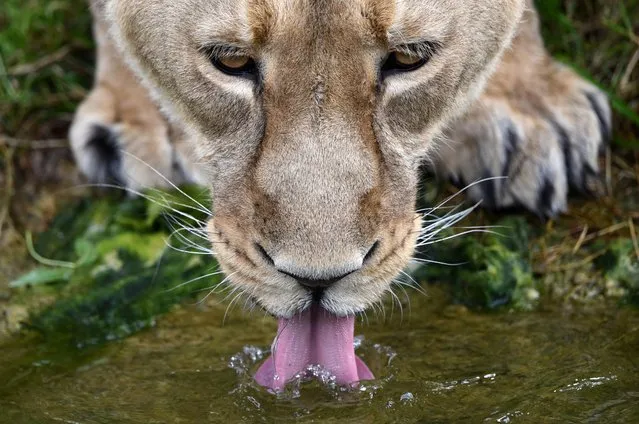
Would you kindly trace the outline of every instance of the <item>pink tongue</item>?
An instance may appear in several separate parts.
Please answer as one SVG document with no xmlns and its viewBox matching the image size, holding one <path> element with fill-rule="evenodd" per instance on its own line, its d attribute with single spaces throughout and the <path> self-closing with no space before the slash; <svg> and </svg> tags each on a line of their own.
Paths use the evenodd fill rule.
<svg viewBox="0 0 639 424">
<path fill-rule="evenodd" d="M 364 362 L 355 355 L 353 342 L 354 328 L 354 317 L 338 317 L 315 305 L 290 319 L 279 319 L 278 332 L 272 346 L 272 355 L 260 367 L 255 376 L 256 381 L 261 385 L 277 391 L 282 390 L 288 381 L 304 370 L 310 365 L 320 365 L 336 377 L 336 382 L 341 385 L 354 383 L 360 380 L 369 380 L 375 378 Z"/>
</svg>

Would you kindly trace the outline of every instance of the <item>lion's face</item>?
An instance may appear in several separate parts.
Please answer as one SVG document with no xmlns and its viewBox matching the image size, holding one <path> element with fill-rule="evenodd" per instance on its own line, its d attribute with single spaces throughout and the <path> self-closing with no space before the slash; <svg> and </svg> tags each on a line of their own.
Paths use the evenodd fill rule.
<svg viewBox="0 0 639 424">
<path fill-rule="evenodd" d="M 419 166 L 443 125 L 477 94 L 501 52 L 509 42 L 524 5 L 524 0 L 113 0 L 107 5 L 114 35 L 145 80 L 155 89 L 167 110 L 185 124 L 214 193 L 214 216 L 209 225 L 210 238 L 219 261 L 232 283 L 273 315 L 288 317 L 315 301 L 338 316 L 359 312 L 378 301 L 411 257 L 421 222 L 414 210 Z"/>
</svg>

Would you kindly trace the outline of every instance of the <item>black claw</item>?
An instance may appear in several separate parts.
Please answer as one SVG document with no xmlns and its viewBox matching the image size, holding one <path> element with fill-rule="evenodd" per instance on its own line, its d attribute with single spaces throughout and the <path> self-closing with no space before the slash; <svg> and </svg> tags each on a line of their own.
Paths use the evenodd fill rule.
<svg viewBox="0 0 639 424">
<path fill-rule="evenodd" d="M 555 193 L 555 188 L 553 183 L 549 178 L 545 178 L 545 180 L 539 195 L 537 202 L 537 212 L 541 215 L 549 218 L 554 216 L 555 212 L 552 205 L 552 201 Z"/>
<path fill-rule="evenodd" d="M 515 155 L 521 143 L 521 140 L 517 132 L 515 127 L 511 121 L 505 120 L 503 124 L 499 124 L 502 130 L 502 137 L 504 138 L 505 162 L 502 168 L 502 176 L 508 177 L 512 181 L 516 180 L 523 169 L 521 166 L 516 167 Z M 501 186 L 502 188 L 502 196 L 503 196 L 508 185 L 506 181 L 503 181 Z"/>
<path fill-rule="evenodd" d="M 99 125 L 94 125 L 92 129 L 92 133 L 87 142 L 85 148 L 93 151 L 89 153 L 97 158 L 95 162 L 97 168 L 93 174 L 96 182 L 107 183 L 124 186 L 124 179 L 122 178 L 121 165 L 122 158 L 119 145 L 115 133 L 105 126 Z"/>
<path fill-rule="evenodd" d="M 488 209 L 497 209 L 497 189 L 495 180 L 488 169 L 485 169 L 483 173 L 482 179 L 487 179 L 479 185 L 483 193 L 484 206 Z"/>
<path fill-rule="evenodd" d="M 455 174 L 450 174 L 449 179 L 452 185 L 459 189 L 463 188 L 461 185 L 460 178 Z"/>
<path fill-rule="evenodd" d="M 609 124 L 606 120 L 604 114 L 593 93 L 585 92 L 585 95 L 589 102 L 597 117 L 602 141 L 602 147 L 607 146 L 610 142 L 612 132 Z"/>
<path fill-rule="evenodd" d="M 566 174 L 570 182 L 574 179 L 572 178 L 573 167 L 573 160 L 571 152 L 571 142 L 570 137 L 567 131 L 554 119 L 550 119 L 550 123 L 557 134 L 559 138 L 560 143 L 564 158 L 564 162 L 566 170 Z"/>
<path fill-rule="evenodd" d="M 462 189 L 466 187 L 467 185 L 465 182 L 464 178 L 461 174 L 459 175 L 451 174 L 449 178 L 450 178 L 451 185 L 452 184 L 457 188 L 461 190 Z"/>
<path fill-rule="evenodd" d="M 593 168 L 590 164 L 585 164 L 583 168 L 582 177 L 582 192 L 588 195 L 597 197 L 605 192 L 605 186 L 599 172 Z"/>
<path fill-rule="evenodd" d="M 509 120 L 504 120 L 500 125 L 502 132 L 502 136 L 504 140 L 505 160 L 502 170 L 502 176 L 510 176 L 512 168 L 513 162 L 513 157 L 520 143 L 520 140 L 516 131 L 513 125 Z"/>
</svg>

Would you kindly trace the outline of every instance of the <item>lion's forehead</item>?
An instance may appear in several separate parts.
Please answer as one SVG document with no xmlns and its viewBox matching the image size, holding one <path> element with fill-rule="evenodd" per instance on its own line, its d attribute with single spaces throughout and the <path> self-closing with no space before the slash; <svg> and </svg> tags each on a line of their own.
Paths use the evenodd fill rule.
<svg viewBox="0 0 639 424">
<path fill-rule="evenodd" d="M 334 43 L 348 41 L 359 46 L 378 42 L 394 45 L 426 38 L 436 39 L 446 37 L 451 23 L 455 16 L 469 12 L 477 3 L 480 10 L 486 7 L 499 7 L 499 3 L 508 3 L 512 0 L 488 2 L 489 6 L 482 5 L 483 1 L 473 0 L 235 0 L 191 0 L 192 6 L 187 8 L 181 6 L 179 12 L 186 12 L 193 16 L 190 20 L 199 22 L 193 34 L 197 40 L 203 43 L 215 38 L 249 46 L 281 45 L 288 40 L 302 46 L 305 41 L 330 41 L 332 47 L 341 47 Z"/>
<path fill-rule="evenodd" d="M 283 39 L 288 40 L 294 37 L 300 42 L 329 42 L 338 43 L 345 40 L 356 42 L 370 42 L 376 40 L 385 40 L 388 29 L 391 25 L 394 11 L 394 0 L 352 0 L 348 1 L 338 0 L 289 0 L 285 1 L 271 0 L 248 0 L 246 8 L 248 19 L 254 42 L 259 45 L 279 42 Z"/>
</svg>

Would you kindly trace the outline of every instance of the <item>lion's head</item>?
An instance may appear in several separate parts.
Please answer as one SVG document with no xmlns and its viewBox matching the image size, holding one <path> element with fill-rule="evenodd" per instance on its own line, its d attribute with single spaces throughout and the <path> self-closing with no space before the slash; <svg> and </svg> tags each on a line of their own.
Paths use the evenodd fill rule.
<svg viewBox="0 0 639 424">
<path fill-rule="evenodd" d="M 106 4 L 113 35 L 144 79 L 153 88 L 170 114 L 182 121 L 204 168 L 215 199 L 209 234 L 220 263 L 235 285 L 274 316 L 289 317 L 316 302 L 335 315 L 352 315 L 377 302 L 412 256 L 421 221 L 415 210 L 419 166 L 446 122 L 461 111 L 476 96 L 512 36 L 525 4 L 524 0 L 111 0 Z"/>
</svg>

